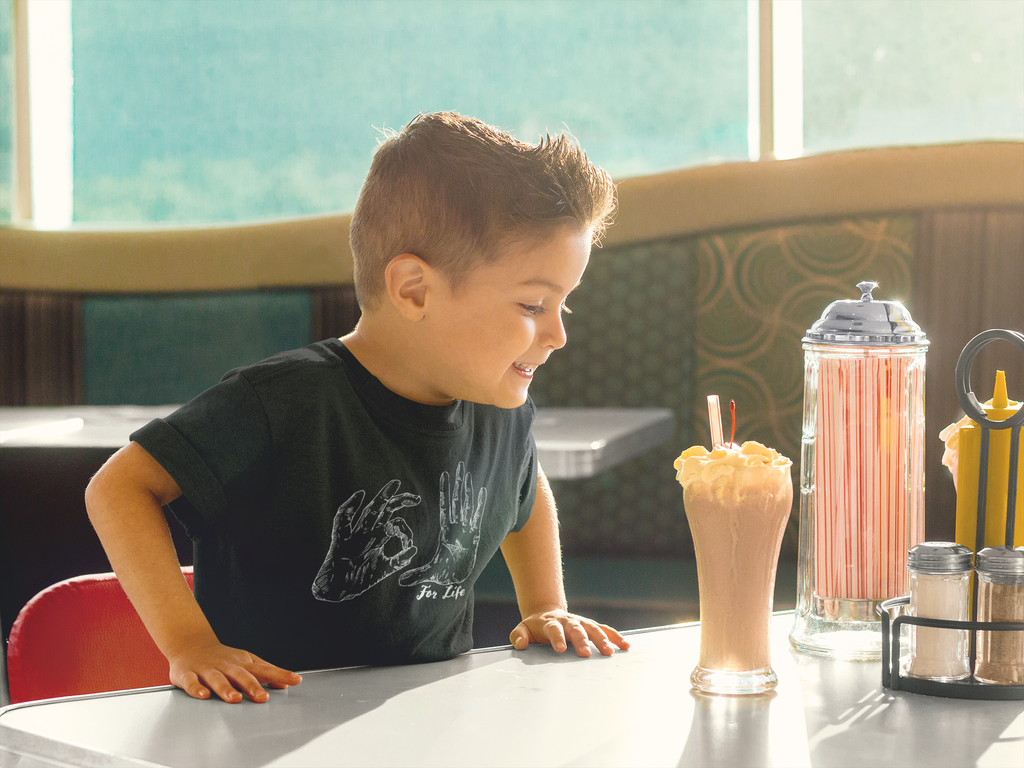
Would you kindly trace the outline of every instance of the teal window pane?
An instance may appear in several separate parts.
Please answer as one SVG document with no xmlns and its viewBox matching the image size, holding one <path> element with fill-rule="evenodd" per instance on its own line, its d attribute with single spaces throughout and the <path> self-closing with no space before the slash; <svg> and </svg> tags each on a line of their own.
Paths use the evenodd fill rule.
<svg viewBox="0 0 1024 768">
<path fill-rule="evenodd" d="M 0 2 L 0 222 L 9 222 L 12 217 L 14 153 L 13 138 L 13 95 L 14 91 L 13 74 L 13 2 Z"/>
<path fill-rule="evenodd" d="M 297 348 L 310 343 L 312 301 L 308 291 L 270 291 L 159 296 L 94 296 L 83 300 L 84 393 L 86 405 L 132 404 L 143 405 L 184 403 L 218 382 L 229 369 L 256 362 L 284 350 Z"/>
<path fill-rule="evenodd" d="M 816 0 L 803 3 L 804 150 L 809 153 L 844 148 L 993 139 L 1024 139 L 1024 0 Z"/>
<path fill-rule="evenodd" d="M 421 111 L 453 110 L 479 117 L 530 141 L 568 127 L 594 160 L 618 178 L 704 162 L 747 158 L 747 0 L 546 0 L 288 0 L 219 0 L 215 2 L 142 2 L 138 0 L 85 0 L 73 2 L 74 132 L 74 218 L 79 221 L 202 221 L 241 220 L 352 209 L 382 127 L 399 129 Z"/>
</svg>

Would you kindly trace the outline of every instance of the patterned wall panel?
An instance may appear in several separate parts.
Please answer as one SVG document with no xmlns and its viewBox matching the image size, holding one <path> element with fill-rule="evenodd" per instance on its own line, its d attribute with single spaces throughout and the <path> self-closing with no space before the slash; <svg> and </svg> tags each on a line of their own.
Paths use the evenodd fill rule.
<svg viewBox="0 0 1024 768">
<path fill-rule="evenodd" d="M 856 283 L 867 279 L 879 283 L 875 298 L 902 300 L 908 304 L 912 286 L 915 220 L 912 216 L 856 219 L 725 233 L 700 239 L 696 247 L 699 287 L 695 308 L 697 368 L 693 403 L 697 440 L 710 446 L 706 397 L 718 393 L 723 405 L 723 421 L 727 434 L 730 429 L 728 405 L 733 398 L 737 405 L 736 442 L 753 439 L 773 447 L 794 460 L 794 487 L 798 478 L 803 394 L 803 365 L 802 336 L 832 300 L 858 298 Z M 797 517 L 794 513 L 787 531 L 785 553 L 795 553 Z"/>
<path fill-rule="evenodd" d="M 912 284 L 915 220 L 910 216 L 858 219 L 733 232 L 596 251 L 582 283 L 567 302 L 574 313 L 566 320 L 570 343 L 551 358 L 531 388 L 538 405 L 671 407 L 677 414 L 677 433 L 668 445 L 589 480 L 556 482 L 565 554 L 676 557 L 692 555 L 692 545 L 671 463 L 681 449 L 697 441 L 709 445 L 706 396 L 718 393 L 724 405 L 723 416 L 728 429 L 728 402 L 737 400 L 737 440 L 755 439 L 778 449 L 798 463 L 803 389 L 802 335 L 832 300 L 857 297 L 856 283 L 869 278 L 880 284 L 876 297 L 909 300 Z M 794 514 L 786 540 L 785 554 L 796 554 L 796 518 Z"/>
</svg>

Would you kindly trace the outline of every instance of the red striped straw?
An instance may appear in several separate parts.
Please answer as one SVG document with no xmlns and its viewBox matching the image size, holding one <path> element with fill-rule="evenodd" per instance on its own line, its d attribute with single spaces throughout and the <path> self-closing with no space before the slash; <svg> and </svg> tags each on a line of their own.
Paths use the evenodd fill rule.
<svg viewBox="0 0 1024 768">
<path fill-rule="evenodd" d="M 721 417 L 720 403 L 718 395 L 710 395 L 707 397 L 709 414 L 709 421 L 711 434 L 712 450 L 716 447 L 724 444 L 724 438 Z"/>
<path fill-rule="evenodd" d="M 823 598 L 880 599 L 898 596 L 904 593 L 907 548 L 921 537 L 922 512 L 909 490 L 922 483 L 920 466 L 911 466 L 906 415 L 913 402 L 918 402 L 923 386 L 923 374 L 908 358 L 877 356 L 866 352 L 861 356 L 852 351 L 850 355 L 820 362 L 816 473 L 816 561 L 814 587 L 816 594 Z"/>
</svg>

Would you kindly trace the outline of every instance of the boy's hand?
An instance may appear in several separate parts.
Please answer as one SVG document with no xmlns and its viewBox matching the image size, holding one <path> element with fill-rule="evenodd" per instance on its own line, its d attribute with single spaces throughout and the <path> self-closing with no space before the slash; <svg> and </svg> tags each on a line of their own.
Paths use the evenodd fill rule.
<svg viewBox="0 0 1024 768">
<path fill-rule="evenodd" d="M 590 641 L 594 643 L 602 655 L 609 656 L 613 654 L 616 646 L 625 651 L 631 646 L 615 629 L 561 609 L 537 612 L 525 618 L 510 634 L 510 642 L 518 650 L 524 650 L 529 643 L 549 643 L 558 654 L 566 651 L 570 642 L 579 657 L 591 657 Z"/>
<path fill-rule="evenodd" d="M 191 646 L 181 653 L 170 657 L 170 681 L 194 698 L 207 699 L 214 694 L 227 703 L 240 703 L 244 694 L 253 702 L 262 703 L 269 699 L 269 693 L 263 688 L 264 684 L 277 689 L 283 689 L 300 683 L 302 679 L 299 675 L 275 666 L 246 651 L 217 643 L 204 646 Z"/>
</svg>

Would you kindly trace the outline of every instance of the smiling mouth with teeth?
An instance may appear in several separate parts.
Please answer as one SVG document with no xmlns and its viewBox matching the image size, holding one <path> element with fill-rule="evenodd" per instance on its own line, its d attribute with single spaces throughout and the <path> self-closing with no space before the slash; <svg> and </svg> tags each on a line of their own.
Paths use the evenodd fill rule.
<svg viewBox="0 0 1024 768">
<path fill-rule="evenodd" d="M 512 365 L 516 370 L 523 374 L 527 376 L 532 376 L 536 366 L 528 366 L 520 363 L 516 363 Z"/>
</svg>

